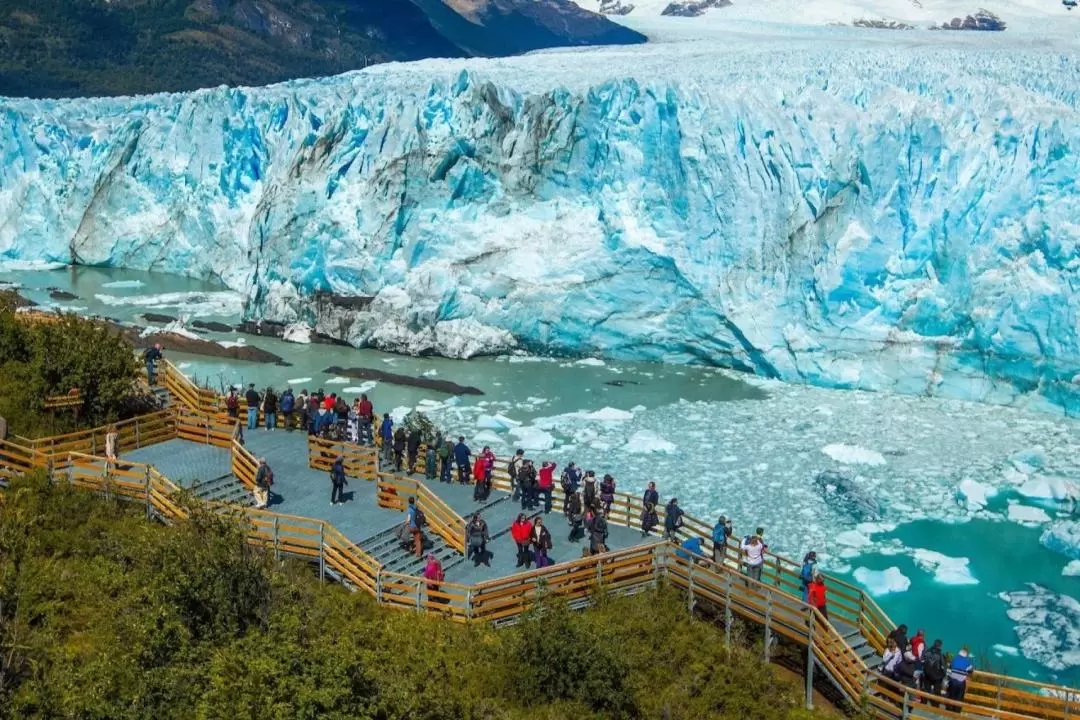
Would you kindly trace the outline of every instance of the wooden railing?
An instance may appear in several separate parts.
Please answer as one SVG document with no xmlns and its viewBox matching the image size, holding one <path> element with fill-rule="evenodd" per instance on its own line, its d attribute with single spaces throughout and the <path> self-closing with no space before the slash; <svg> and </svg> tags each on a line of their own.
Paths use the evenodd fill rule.
<svg viewBox="0 0 1080 720">
<path fill-rule="evenodd" d="M 197 413 L 184 407 L 177 407 L 172 410 L 176 415 L 176 435 L 181 439 L 222 448 L 230 448 L 236 435 L 238 426 L 235 420 L 226 416 Z"/>
<path fill-rule="evenodd" d="M 0 440 L 0 479 L 8 480 L 18 476 L 24 475 L 39 469 L 47 469 L 50 458 L 45 454 L 30 447 L 8 441 Z"/>
<path fill-rule="evenodd" d="M 176 425 L 173 413 L 169 410 L 162 410 L 115 423 L 118 434 L 118 451 L 133 448 L 139 448 L 167 441 L 176 437 Z M 83 453 L 93 455 L 104 454 L 109 425 L 58 435 L 25 441 L 29 448 L 51 455 L 64 454 L 70 452 Z"/>
<path fill-rule="evenodd" d="M 199 387 L 182 373 L 169 361 L 164 358 L 158 361 L 158 374 L 159 380 L 169 393 L 178 401 L 192 411 L 207 415 L 218 415 L 224 413 L 223 399 L 213 390 Z"/>
<path fill-rule="evenodd" d="M 346 442 L 335 442 L 308 435 L 308 463 L 310 468 L 329 472 L 337 457 L 344 457 L 345 475 L 349 478 L 376 481 L 378 472 L 378 461 L 375 449 Z"/>
<path fill-rule="evenodd" d="M 377 483 L 377 504 L 381 507 L 404 512 L 408 506 L 408 499 L 415 496 L 418 507 L 424 512 L 429 528 L 437 534 L 451 547 L 460 552 L 465 553 L 465 520 L 459 515 L 443 500 L 419 481 L 390 473 L 379 472 Z"/>
<path fill-rule="evenodd" d="M 249 490 L 255 490 L 255 479 L 258 468 L 258 462 L 240 441 L 240 426 L 236 424 L 230 445 L 231 451 L 231 470 L 240 483 Z"/>
</svg>

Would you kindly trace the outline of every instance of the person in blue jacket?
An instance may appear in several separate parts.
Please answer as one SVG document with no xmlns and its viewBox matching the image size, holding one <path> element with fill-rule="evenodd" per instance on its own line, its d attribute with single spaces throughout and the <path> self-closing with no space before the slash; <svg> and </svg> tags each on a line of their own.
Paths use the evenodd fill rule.
<svg viewBox="0 0 1080 720">
<path fill-rule="evenodd" d="M 817 563 L 816 552 L 811 551 L 806 554 L 800 574 L 800 578 L 803 594 L 803 601 L 808 603 L 810 586 L 813 580 L 813 576 L 815 572 L 815 567 Z"/>
<path fill-rule="evenodd" d="M 713 552 L 713 561 L 719 563 L 724 561 L 726 553 L 727 541 L 731 536 L 733 531 L 731 522 L 725 516 L 721 515 L 712 530 Z"/>
<path fill-rule="evenodd" d="M 289 432 L 292 432 L 292 419 L 295 408 L 295 396 L 290 386 L 280 397 L 278 404 L 283 417 L 284 429 Z"/>
<path fill-rule="evenodd" d="M 471 450 L 465 443 L 464 436 L 459 436 L 457 444 L 454 447 L 454 457 L 458 472 L 458 482 L 465 485 L 469 482 L 470 470 L 470 462 Z"/>
<path fill-rule="evenodd" d="M 393 438 L 394 434 L 393 421 L 389 413 L 385 413 L 380 428 L 379 432 L 382 444 L 381 448 L 383 457 L 383 462 L 388 465 L 393 463 Z"/>
<path fill-rule="evenodd" d="M 700 537 L 695 536 L 689 538 L 682 543 L 677 553 L 678 557 L 684 560 L 690 561 L 692 559 L 691 554 L 704 557 L 703 542 Z"/>
<path fill-rule="evenodd" d="M 969 655 L 968 647 L 964 646 L 952 660 L 948 674 L 948 684 L 946 695 L 948 699 L 956 701 L 963 702 L 966 692 L 966 684 L 969 677 L 975 670 L 975 666 Z M 945 708 L 957 714 L 961 711 L 960 706 L 947 704 Z"/>
</svg>

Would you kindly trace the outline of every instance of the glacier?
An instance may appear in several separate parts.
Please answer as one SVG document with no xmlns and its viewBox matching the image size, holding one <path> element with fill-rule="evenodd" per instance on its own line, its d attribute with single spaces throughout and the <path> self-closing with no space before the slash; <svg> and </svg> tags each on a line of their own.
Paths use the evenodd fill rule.
<svg viewBox="0 0 1080 720">
<path fill-rule="evenodd" d="M 438 60 L 378 66 L 340 76 L 253 89 L 218 88 L 186 94 L 66 101 L 0 100 L 0 260 L 126 267 L 216 278 L 243 297 L 245 316 L 307 326 L 359 346 L 462 357 L 517 349 L 543 354 L 718 365 L 774 378 L 829 386 L 955 397 L 1073 412 L 1080 407 L 1080 340 L 1077 333 L 1080 225 L 1080 68 L 1072 45 L 887 33 L 888 38 L 838 27 L 810 31 L 743 32 L 696 41 L 544 53 L 499 60 Z"/>
</svg>

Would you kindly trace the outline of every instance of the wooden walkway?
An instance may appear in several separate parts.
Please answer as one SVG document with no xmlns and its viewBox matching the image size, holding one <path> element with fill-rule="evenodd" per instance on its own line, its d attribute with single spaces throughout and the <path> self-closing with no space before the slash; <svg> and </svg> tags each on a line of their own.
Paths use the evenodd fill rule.
<svg viewBox="0 0 1080 720">
<path fill-rule="evenodd" d="M 208 397 L 167 364 L 163 376 L 177 407 L 128 423 L 123 436 L 139 445 L 115 468 L 96 455 L 101 428 L 37 441 L 0 442 L 0 480 L 39 469 L 84 488 L 146 505 L 147 514 L 169 520 L 186 517 L 178 496 L 183 490 L 155 465 L 133 459 L 160 445 L 163 459 L 175 457 L 180 443 L 217 449 L 211 473 L 228 471 L 243 488 L 252 489 L 257 460 L 251 451 L 287 453 L 298 509 L 305 491 L 324 499 L 324 510 L 330 510 L 325 462 L 338 454 L 346 455 L 354 501 L 334 508 L 371 518 L 364 528 L 344 532 L 321 512 L 313 517 L 209 501 L 211 506 L 241 511 L 249 524 L 249 541 L 267 551 L 302 558 L 318 565 L 321 576 L 329 575 L 391 607 L 437 614 L 456 622 L 512 623 L 545 596 L 561 597 L 575 606 L 586 606 L 597 591 L 628 594 L 665 582 L 685 592 L 689 611 L 708 609 L 729 631 L 736 617 L 762 628 L 766 659 L 780 638 L 805 650 L 808 704 L 815 675 L 833 684 L 853 708 L 864 707 L 872 717 L 885 719 L 982 717 L 1006 720 L 1025 718 L 1067 719 L 1078 714 L 1079 690 L 980 672 L 970 678 L 965 703 L 951 703 L 902 686 L 875 671 L 885 636 L 894 625 L 868 595 L 837 578 L 829 578 L 830 621 L 799 599 L 798 564 L 771 553 L 760 583 L 741 575 L 737 548 L 722 547 L 718 562 L 681 553 L 675 544 L 635 533 L 640 500 L 621 494 L 612 510 L 611 524 L 636 535 L 638 542 L 599 556 L 567 559 L 548 568 L 487 579 L 429 585 L 421 577 L 379 560 L 380 538 L 400 520 L 405 497 L 414 496 L 428 518 L 435 551 L 447 558 L 461 557 L 467 503 L 456 486 L 429 486 L 419 479 L 379 472 L 371 449 L 312 440 L 303 454 L 301 438 L 282 440 L 283 430 L 247 438 L 248 447 L 239 442 L 239 427 Z M 688 516 L 680 537 L 704 537 L 706 552 L 711 553 L 711 527 Z M 511 514 L 506 497 L 493 497 L 486 512 Z M 510 488 L 502 468 L 496 475 L 496 489 L 504 493 Z M 389 523 L 365 541 L 354 538 L 384 522 Z M 309 475 L 299 472 L 305 461 Z"/>
</svg>

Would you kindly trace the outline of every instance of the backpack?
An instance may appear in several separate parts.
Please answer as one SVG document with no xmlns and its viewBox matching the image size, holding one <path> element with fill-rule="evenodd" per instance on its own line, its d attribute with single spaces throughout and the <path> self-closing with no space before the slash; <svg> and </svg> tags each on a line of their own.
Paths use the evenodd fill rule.
<svg viewBox="0 0 1080 720">
<path fill-rule="evenodd" d="M 423 511 L 419 507 L 415 507 L 414 522 L 415 526 L 419 529 L 426 525 L 426 517 Z"/>
<path fill-rule="evenodd" d="M 570 479 L 568 472 L 564 470 L 561 476 L 561 486 L 565 493 L 570 493 L 573 489 L 573 485 Z"/>
<path fill-rule="evenodd" d="M 923 658 L 924 674 L 931 678 L 942 679 L 945 675 L 944 658 L 940 650 L 932 648 L 925 651 Z"/>
<path fill-rule="evenodd" d="M 239 406 L 239 397 L 235 395 L 229 395 L 226 399 L 226 407 L 230 409 L 237 409 Z"/>
</svg>

